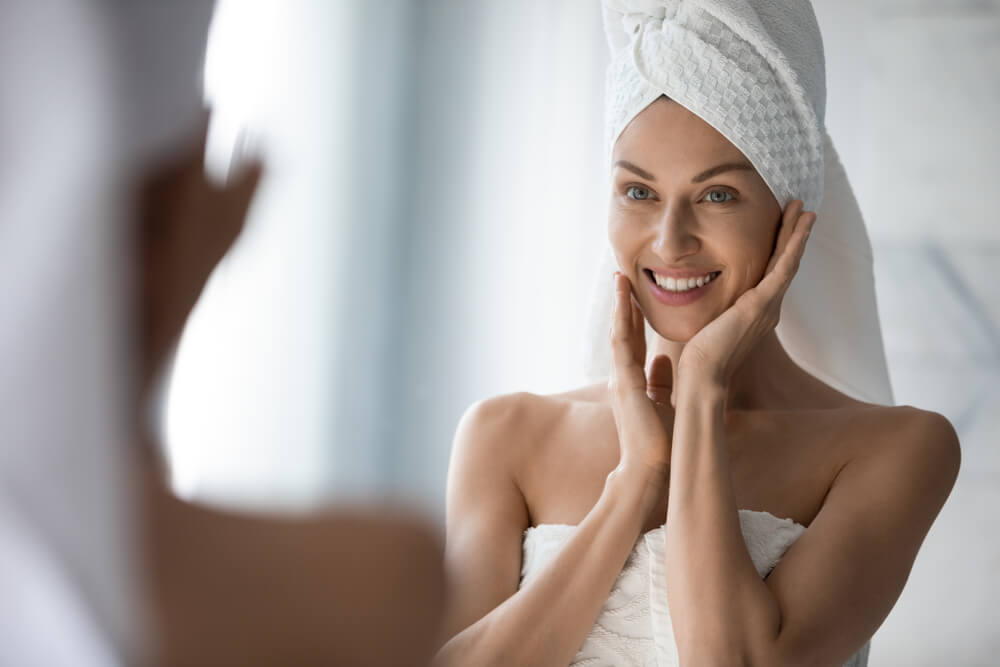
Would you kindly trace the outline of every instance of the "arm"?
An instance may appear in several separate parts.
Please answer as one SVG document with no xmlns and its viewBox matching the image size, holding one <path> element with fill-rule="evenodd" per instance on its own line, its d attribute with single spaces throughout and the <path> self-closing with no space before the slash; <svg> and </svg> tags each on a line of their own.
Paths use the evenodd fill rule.
<svg viewBox="0 0 1000 667">
<path fill-rule="evenodd" d="M 620 467 L 609 476 L 601 497 L 558 556 L 524 588 L 518 591 L 523 533 L 530 520 L 513 474 L 513 462 L 510 458 L 513 424 L 524 425 L 514 397 L 504 397 L 477 404 L 464 415 L 457 431 L 449 475 L 447 509 L 446 567 L 453 595 L 446 623 L 447 643 L 440 649 L 435 664 L 441 667 L 456 665 L 567 665 L 585 639 L 639 535 L 646 513 L 654 501 L 657 488 L 642 469 Z"/>
<path fill-rule="evenodd" d="M 435 647 L 433 643 L 441 615 L 443 582 L 439 536 L 418 517 L 389 507 L 338 509 L 296 517 L 243 516 L 187 503 L 172 496 L 155 470 L 144 471 L 144 522 L 147 587 L 152 598 L 159 665 L 239 665 L 247 667 L 277 665 L 323 665 L 360 667 L 425 666 Z"/>
<path fill-rule="evenodd" d="M 671 473 L 665 534 L 666 545 L 665 564 L 675 640 L 682 665 L 747 665 L 778 632 L 783 618 L 777 602 L 755 569 L 744 542 L 732 486 L 728 448 L 725 439 L 725 406 L 729 385 L 735 371 L 765 335 L 771 335 L 780 318 L 781 300 L 796 272 L 816 215 L 802 210 L 802 202 L 796 199 L 785 208 L 778 232 L 775 249 L 759 284 L 740 295 L 736 302 L 687 341 L 677 361 L 675 397 L 676 405 L 670 465 Z"/>
<path fill-rule="evenodd" d="M 760 283 L 740 296 L 735 303 L 686 342 L 677 364 L 676 411 L 672 432 L 665 563 L 675 637 L 682 665 L 757 665 L 771 667 L 840 664 L 873 634 L 898 597 L 923 538 L 952 488 L 960 461 L 958 441 L 950 424 L 938 415 L 907 409 L 869 411 L 874 417 L 854 431 L 869 447 L 842 467 L 814 521 L 764 581 L 758 575 L 744 543 L 732 490 L 724 420 L 725 398 L 733 373 L 763 336 L 772 334 L 779 319 L 782 298 L 797 270 L 815 217 L 796 200 L 787 206 L 774 253 Z M 621 410 L 627 439 L 663 439 L 643 424 L 650 421 L 652 405 L 642 402 L 638 375 L 631 410 Z"/>
<path fill-rule="evenodd" d="M 745 548 L 730 484 L 718 397 L 706 390 L 700 399 L 680 401 L 675 432 L 667 526 L 667 576 L 676 639 L 682 664 L 739 665 L 840 665 L 873 635 L 899 597 L 923 539 L 948 496 L 956 478 L 960 462 L 959 442 L 949 422 L 939 415 L 908 408 L 896 414 L 889 424 L 870 424 L 866 435 L 879 443 L 846 464 L 836 478 L 817 517 L 765 580 L 760 579 Z"/>
<path fill-rule="evenodd" d="M 958 474 L 961 457 L 959 441 L 951 424 L 941 415 L 905 407 L 881 428 L 868 431 L 876 437 L 864 454 L 849 461 L 837 476 L 817 517 L 770 574 L 765 582 L 778 603 L 782 621 L 778 636 L 764 636 L 750 646 L 751 665 L 840 665 L 872 636 L 890 612 L 903 589 L 922 542 L 951 491 Z"/>
<path fill-rule="evenodd" d="M 681 665 L 745 665 L 746 644 L 753 638 L 776 636 L 781 620 L 777 601 L 757 572 L 745 546 L 732 487 L 728 453 L 725 441 L 723 414 L 725 394 L 723 389 L 710 386 L 696 387 L 680 385 L 678 395 L 671 457 L 671 483 L 668 497 L 665 559 L 672 620 Z"/>
</svg>

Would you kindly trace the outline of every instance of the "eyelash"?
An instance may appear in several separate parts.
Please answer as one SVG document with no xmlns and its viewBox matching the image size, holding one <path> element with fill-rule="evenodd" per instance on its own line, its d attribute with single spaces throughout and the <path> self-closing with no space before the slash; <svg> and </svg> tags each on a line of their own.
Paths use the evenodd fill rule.
<svg viewBox="0 0 1000 667">
<path fill-rule="evenodd" d="M 635 201 L 648 201 L 651 197 L 651 192 L 649 189 L 642 186 L 631 185 L 626 187 L 625 192 L 626 197 Z M 643 190 L 647 193 L 647 197 L 641 198 L 636 198 L 631 196 L 630 193 L 635 190 Z"/>
<path fill-rule="evenodd" d="M 625 196 L 628 198 L 638 202 L 647 201 L 651 199 L 651 193 L 650 189 L 643 186 L 630 185 L 625 188 Z M 707 203 L 720 204 L 726 204 L 735 200 L 735 196 L 726 190 L 718 189 L 714 189 L 706 193 L 705 198 L 714 193 L 722 193 L 729 196 L 729 199 L 721 201 L 710 201 Z M 643 190 L 650 194 L 647 197 L 641 198 L 632 197 L 629 193 L 634 190 Z"/>
</svg>

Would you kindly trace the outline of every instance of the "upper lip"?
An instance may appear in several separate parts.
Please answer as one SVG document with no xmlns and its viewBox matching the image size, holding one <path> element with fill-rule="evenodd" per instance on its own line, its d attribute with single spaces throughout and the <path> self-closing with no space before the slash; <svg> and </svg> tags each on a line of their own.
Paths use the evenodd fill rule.
<svg viewBox="0 0 1000 667">
<path fill-rule="evenodd" d="M 704 276 L 715 272 L 717 270 L 703 269 L 677 269 L 661 268 L 647 267 L 646 270 L 651 271 L 662 276 L 677 278 L 687 278 Z"/>
</svg>

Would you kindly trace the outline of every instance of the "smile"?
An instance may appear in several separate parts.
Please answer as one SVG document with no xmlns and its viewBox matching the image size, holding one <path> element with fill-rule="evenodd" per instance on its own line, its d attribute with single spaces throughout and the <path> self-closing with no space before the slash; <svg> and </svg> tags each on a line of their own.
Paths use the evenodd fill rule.
<svg viewBox="0 0 1000 667">
<path fill-rule="evenodd" d="M 661 275 L 647 269 L 643 271 L 646 276 L 654 297 L 661 302 L 668 305 L 685 305 L 697 300 L 707 292 L 716 279 L 721 273 L 720 271 L 710 272 L 700 276 L 684 278 L 674 278 Z"/>
</svg>

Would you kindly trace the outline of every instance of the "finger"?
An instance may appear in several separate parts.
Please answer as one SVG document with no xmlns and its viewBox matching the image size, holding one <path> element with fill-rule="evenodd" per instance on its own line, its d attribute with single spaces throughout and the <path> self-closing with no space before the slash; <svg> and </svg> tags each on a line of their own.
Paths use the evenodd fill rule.
<svg viewBox="0 0 1000 667">
<path fill-rule="evenodd" d="M 243 171 L 261 163 L 263 153 L 262 146 L 262 138 L 259 132 L 245 127 L 239 130 L 231 148 L 228 168 L 225 182 L 229 183 L 237 179 Z"/>
<path fill-rule="evenodd" d="M 804 204 L 802 200 L 793 200 L 786 208 L 782 216 L 781 225 L 775 247 L 764 275 L 766 275 L 771 272 L 784 252 L 785 252 L 792 237 L 798 220 L 803 212 Z"/>
<path fill-rule="evenodd" d="M 263 167 L 261 163 L 255 162 L 246 167 L 237 180 L 226 185 L 223 191 L 217 194 L 221 199 L 220 205 L 221 213 L 217 221 L 219 225 L 225 228 L 224 234 L 228 235 L 227 249 L 233 243 L 244 227 L 253 200 L 262 177 Z"/>
<path fill-rule="evenodd" d="M 806 244 L 812 228 L 815 223 L 817 216 L 812 212 L 804 212 L 798 217 L 795 227 L 784 251 L 777 259 L 774 269 L 778 283 L 783 289 L 787 288 L 797 271 L 805 251 Z"/>
<path fill-rule="evenodd" d="M 225 187 L 227 201 L 235 217 L 244 218 L 259 185 L 263 172 L 263 164 L 257 160 L 246 166 L 237 179 Z"/>
<path fill-rule="evenodd" d="M 817 215 L 812 212 L 802 212 L 797 218 L 789 233 L 789 237 L 781 253 L 773 259 L 773 266 L 769 273 L 765 275 L 759 286 L 766 297 L 766 301 L 780 298 L 787 290 L 798 270 L 808 237 Z"/>
<path fill-rule="evenodd" d="M 641 365 L 636 363 L 633 344 L 632 320 L 630 310 L 631 305 L 630 301 L 631 293 L 630 284 L 627 278 L 623 274 L 616 272 L 615 277 L 615 308 L 611 334 L 612 356 L 614 365 L 613 374 L 623 390 L 630 390 L 646 383 Z"/>
<path fill-rule="evenodd" d="M 644 315 L 634 294 L 630 291 L 630 312 L 632 320 L 632 326 L 633 332 L 642 331 L 644 330 L 644 324 L 645 320 Z"/>
<path fill-rule="evenodd" d="M 658 355 L 651 361 L 647 377 L 647 394 L 652 401 L 661 404 L 670 404 L 671 395 L 673 387 L 672 363 L 668 355 Z"/>
<path fill-rule="evenodd" d="M 635 362 L 641 367 L 645 364 L 646 351 L 645 328 L 645 318 L 643 313 L 633 292 L 630 297 L 630 310 L 632 318 L 631 329 L 632 348 Z"/>
<path fill-rule="evenodd" d="M 624 291 L 622 283 L 622 275 L 617 271 L 613 273 L 614 291 L 611 333 L 611 342 L 615 352 L 617 352 L 617 343 L 627 335 L 630 327 L 630 321 L 627 310 L 625 306 L 627 295 Z"/>
<path fill-rule="evenodd" d="M 787 246 L 790 239 L 795 229 L 796 223 L 802 212 L 804 204 L 801 200 L 793 200 L 785 209 L 782 216 L 779 231 L 774 250 L 764 273 L 765 276 L 771 272 Z"/>
</svg>

